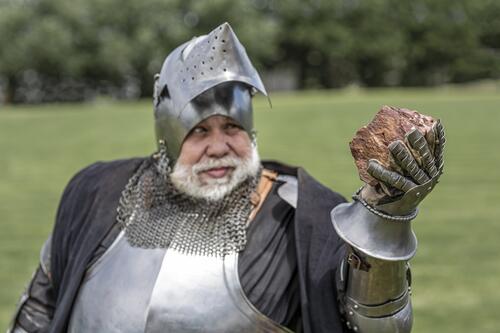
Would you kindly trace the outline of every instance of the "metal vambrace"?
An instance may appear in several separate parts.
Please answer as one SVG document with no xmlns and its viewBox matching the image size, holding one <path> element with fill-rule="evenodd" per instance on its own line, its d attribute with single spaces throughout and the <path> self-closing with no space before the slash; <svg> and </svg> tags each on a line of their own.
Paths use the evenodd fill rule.
<svg viewBox="0 0 500 333">
<path fill-rule="evenodd" d="M 406 333 L 411 331 L 412 325 L 412 309 L 410 297 L 411 277 L 408 260 L 412 258 L 416 250 L 416 237 L 411 229 L 409 220 L 399 220 L 387 218 L 367 209 L 359 200 L 354 202 L 337 206 L 331 213 L 332 222 L 338 234 L 347 244 L 347 252 L 338 272 L 337 285 L 341 313 L 347 327 L 352 331 L 364 333 Z"/>
<path fill-rule="evenodd" d="M 42 248 L 40 255 L 40 264 L 33 276 L 28 286 L 20 299 L 10 327 L 6 333 L 16 333 L 43 332 L 47 330 L 51 322 L 55 305 L 54 294 L 50 274 L 50 249 L 51 237 L 49 237 Z"/>
</svg>

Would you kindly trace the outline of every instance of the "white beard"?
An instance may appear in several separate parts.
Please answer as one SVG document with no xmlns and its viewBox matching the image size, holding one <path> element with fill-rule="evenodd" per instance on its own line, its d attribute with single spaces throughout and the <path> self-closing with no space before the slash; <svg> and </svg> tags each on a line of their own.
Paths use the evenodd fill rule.
<svg viewBox="0 0 500 333">
<path fill-rule="evenodd" d="M 252 147 L 252 152 L 248 158 L 241 158 L 228 156 L 218 159 L 213 158 L 205 160 L 190 167 L 177 162 L 174 167 L 170 175 L 170 179 L 177 190 L 195 198 L 211 201 L 216 201 L 220 200 L 228 194 L 249 177 L 256 177 L 260 168 L 260 159 L 256 147 Z M 216 167 L 229 167 L 233 168 L 232 172 L 221 178 L 209 178 L 202 183 L 199 173 Z"/>
</svg>

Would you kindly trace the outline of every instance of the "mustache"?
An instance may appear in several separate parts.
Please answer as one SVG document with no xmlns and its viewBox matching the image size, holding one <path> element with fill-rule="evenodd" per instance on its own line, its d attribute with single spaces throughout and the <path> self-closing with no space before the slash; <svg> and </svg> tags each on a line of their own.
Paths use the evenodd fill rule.
<svg viewBox="0 0 500 333">
<path fill-rule="evenodd" d="M 192 166 L 193 173 L 198 174 L 205 171 L 215 168 L 227 167 L 231 168 L 235 168 L 243 162 L 241 158 L 230 156 L 226 156 L 221 158 L 209 158 L 202 161 Z"/>
</svg>

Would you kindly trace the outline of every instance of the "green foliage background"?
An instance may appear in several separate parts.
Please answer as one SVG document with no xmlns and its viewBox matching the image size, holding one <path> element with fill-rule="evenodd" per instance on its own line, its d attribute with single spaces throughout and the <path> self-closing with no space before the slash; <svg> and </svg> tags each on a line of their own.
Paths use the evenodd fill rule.
<svg viewBox="0 0 500 333">
<path fill-rule="evenodd" d="M 89 0 L 0 0 L 0 88 L 4 88 L 6 102 L 37 102 L 57 100 L 83 100 L 98 94 L 109 94 L 119 97 L 151 96 L 153 74 L 158 72 L 166 55 L 176 46 L 196 35 L 205 34 L 224 21 L 230 22 L 259 70 L 288 69 L 298 80 L 299 88 L 342 87 L 351 84 L 366 86 L 420 86 L 500 77 L 500 2 L 493 0 L 417 0 L 409 1 L 387 0 Z"/>
<path fill-rule="evenodd" d="M 500 173 L 500 155 L 498 151 L 500 115 L 500 95 L 497 88 L 479 90 L 464 88 L 351 90 L 272 94 L 273 109 L 269 111 L 265 99 L 256 100 L 256 126 L 259 131 L 259 147 L 263 158 L 271 158 L 302 166 L 328 186 L 348 197 L 361 185 L 348 149 L 348 142 L 359 127 L 367 123 L 382 104 L 409 107 L 442 119 L 447 131 L 446 167 L 441 183 L 424 202 L 414 226 L 419 239 L 419 250 L 412 263 L 414 279 L 413 294 L 416 333 L 434 332 L 449 333 L 471 332 L 496 333 L 500 325 L 498 314 L 500 295 L 498 288 L 500 269 L 498 237 L 500 233 Z M 154 150 L 152 115 L 150 102 L 125 103 L 98 100 L 93 103 L 77 105 L 50 105 L 35 107 L 7 107 L 0 111 L 0 328 L 6 328 L 16 302 L 38 261 L 38 251 L 51 229 L 60 194 L 68 180 L 77 170 L 95 161 L 146 155 Z"/>
</svg>

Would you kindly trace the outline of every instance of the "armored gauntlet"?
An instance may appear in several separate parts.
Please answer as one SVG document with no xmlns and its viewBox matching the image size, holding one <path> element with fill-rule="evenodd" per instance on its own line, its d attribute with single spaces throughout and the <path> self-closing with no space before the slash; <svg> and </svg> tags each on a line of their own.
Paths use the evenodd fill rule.
<svg viewBox="0 0 500 333">
<path fill-rule="evenodd" d="M 410 297 L 411 275 L 408 261 L 414 256 L 417 246 L 417 241 L 410 224 L 417 214 L 419 203 L 434 187 L 443 171 L 443 152 L 445 141 L 444 130 L 439 120 L 433 127 L 431 132 L 424 135 L 415 129 L 406 134 L 406 143 L 399 141 L 392 142 L 388 147 L 394 160 L 401 169 L 401 173 L 386 169 L 377 160 L 370 160 L 367 171 L 381 183 L 376 187 L 366 185 L 353 196 L 354 202 L 337 206 L 331 213 L 333 225 L 339 236 L 347 243 L 348 251 L 339 271 L 337 282 L 340 306 L 347 328 L 357 332 L 381 333 L 398 332 L 410 332 L 412 325 L 412 310 Z"/>
</svg>

